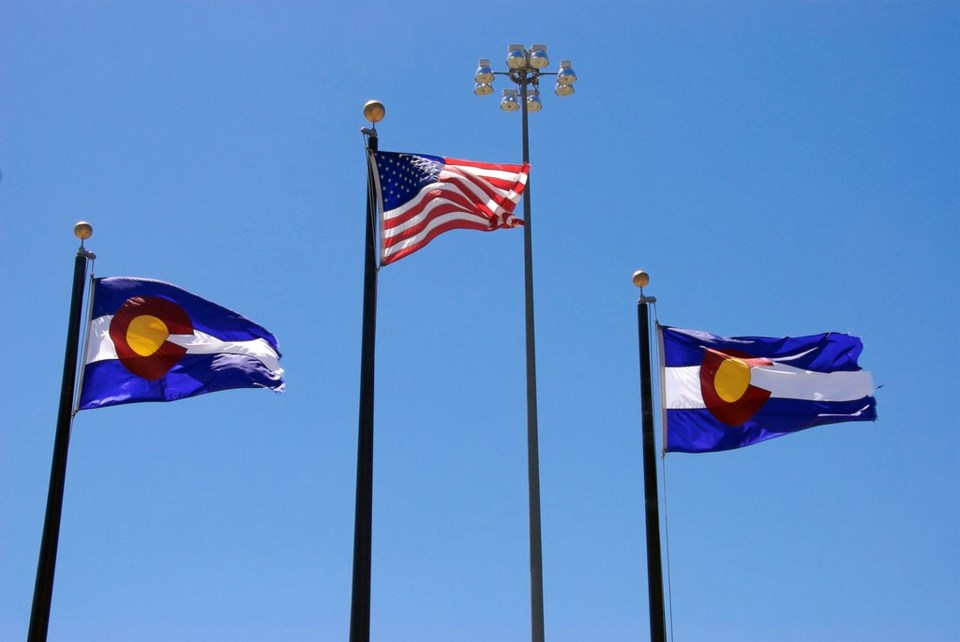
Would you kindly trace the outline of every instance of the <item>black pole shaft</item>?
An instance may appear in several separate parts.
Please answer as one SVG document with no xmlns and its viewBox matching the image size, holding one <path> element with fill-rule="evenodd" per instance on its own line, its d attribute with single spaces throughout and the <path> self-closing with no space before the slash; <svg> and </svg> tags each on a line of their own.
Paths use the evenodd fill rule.
<svg viewBox="0 0 960 642">
<path fill-rule="evenodd" d="M 85 283 L 87 255 L 82 246 L 75 259 L 73 282 L 59 407 L 46 511 L 42 535 L 27 642 L 43 642 L 47 640 L 62 511 L 76 377 L 77 360 L 82 316 L 82 303 Z"/>
<path fill-rule="evenodd" d="M 534 319 L 531 200 L 530 176 L 523 195 L 524 213 L 524 267 L 525 301 L 527 414 L 529 510 L 530 561 L 531 573 L 531 634 L 533 642 L 543 642 L 545 638 L 544 620 L 542 551 L 537 400 Z M 521 83 L 522 137 L 523 163 L 529 163 L 527 85 L 529 78 L 525 75 Z"/>
<path fill-rule="evenodd" d="M 653 419 L 651 371 L 651 358 L 648 304 L 642 295 L 638 305 L 638 322 L 642 423 L 642 453 L 643 461 L 648 582 L 650 631 L 651 642 L 666 642 L 660 535 L 660 528 L 658 502 L 656 460 Z"/>
<path fill-rule="evenodd" d="M 368 161 L 368 191 L 367 196 L 365 258 L 360 387 L 354 544 L 353 577 L 350 630 L 350 642 L 368 642 L 370 638 L 371 572 L 373 476 L 374 401 L 374 390 L 377 295 L 376 200 L 373 169 Z M 371 153 L 377 151 L 378 141 L 375 133 L 368 138 L 368 148 Z"/>
</svg>

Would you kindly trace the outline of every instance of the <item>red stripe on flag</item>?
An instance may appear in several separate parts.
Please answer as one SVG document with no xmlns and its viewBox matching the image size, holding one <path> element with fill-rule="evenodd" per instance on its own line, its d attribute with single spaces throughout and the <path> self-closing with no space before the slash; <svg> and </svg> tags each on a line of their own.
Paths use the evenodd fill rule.
<svg viewBox="0 0 960 642">
<path fill-rule="evenodd" d="M 480 231 L 492 231 L 490 228 L 482 223 L 472 224 L 466 221 L 460 220 L 455 220 L 438 226 L 417 242 L 389 256 L 385 256 L 381 261 L 383 265 L 387 265 L 413 253 L 429 244 L 435 237 L 445 232 L 455 229 L 470 229 Z"/>
</svg>

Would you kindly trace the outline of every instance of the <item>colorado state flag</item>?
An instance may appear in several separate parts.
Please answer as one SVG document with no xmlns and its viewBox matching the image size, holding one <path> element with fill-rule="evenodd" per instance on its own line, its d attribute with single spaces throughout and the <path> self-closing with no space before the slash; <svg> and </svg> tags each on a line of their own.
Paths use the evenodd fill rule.
<svg viewBox="0 0 960 642">
<path fill-rule="evenodd" d="M 862 350 L 860 338 L 844 334 L 833 333 L 791 338 L 742 337 L 726 338 L 700 331 L 660 327 L 663 408 L 665 416 L 665 452 L 707 452 L 733 449 L 819 425 L 849 421 L 876 420 L 876 408 L 871 374 L 859 367 L 857 360 Z"/>
<path fill-rule="evenodd" d="M 267 330 L 234 312 L 165 282 L 131 277 L 110 277 L 95 279 L 91 319 L 88 329 L 79 407 L 83 409 L 145 401 L 170 401 L 206 393 L 235 388 L 260 387 L 281 391 L 284 385 L 277 341 Z"/>
</svg>

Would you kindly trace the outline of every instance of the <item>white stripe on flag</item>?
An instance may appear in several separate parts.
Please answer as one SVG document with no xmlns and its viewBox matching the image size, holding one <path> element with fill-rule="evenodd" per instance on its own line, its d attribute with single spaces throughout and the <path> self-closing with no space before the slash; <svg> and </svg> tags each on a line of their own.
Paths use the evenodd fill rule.
<svg viewBox="0 0 960 642">
<path fill-rule="evenodd" d="M 397 236 L 403 236 L 407 231 L 433 216 L 433 209 L 449 205 L 459 208 L 457 212 L 452 212 L 441 216 L 433 220 L 441 220 L 445 222 L 454 218 L 462 218 L 466 220 L 474 220 L 484 223 L 488 222 L 487 218 L 480 214 L 463 211 L 462 206 L 446 198 L 436 197 L 425 206 L 424 210 L 403 223 L 392 227 L 386 227 L 383 231 L 383 236 L 388 239 Z M 421 231 L 421 236 L 439 223 L 428 223 L 427 227 Z"/>
<path fill-rule="evenodd" d="M 435 182 L 425 186 L 419 191 L 418 195 L 403 205 L 383 213 L 384 222 L 403 216 L 410 210 L 421 205 L 424 200 L 425 193 L 432 192 L 448 192 L 466 198 L 472 194 L 477 200 L 485 202 L 489 209 L 499 214 L 505 212 L 503 206 L 499 205 L 485 193 L 477 187 L 469 183 L 468 179 L 461 176 L 459 183 L 443 182 Z M 432 197 L 439 203 L 428 202 L 424 210 L 403 224 L 403 226 L 412 226 L 424 218 L 429 210 L 441 203 L 450 201 L 437 195 Z M 519 201 L 520 195 L 514 191 L 499 189 L 488 186 L 495 192 L 515 204 Z M 399 228 L 386 228 L 391 231 Z M 464 207 L 458 203 L 457 207 Z M 447 176 L 456 176 L 448 173 Z"/>
<path fill-rule="evenodd" d="M 203 332 L 196 331 L 191 335 L 170 335 L 166 340 L 187 349 L 187 354 L 234 354 L 251 356 L 262 362 L 271 371 L 282 372 L 279 362 L 279 356 L 266 340 L 260 338 L 247 341 L 224 341 Z M 88 364 L 93 362 L 118 358 L 115 346 L 109 334 L 109 329 L 113 316 L 105 315 L 91 321 L 89 328 L 89 342 L 84 364 Z"/>
<path fill-rule="evenodd" d="M 484 217 L 460 211 L 434 217 L 418 234 L 404 238 L 395 244 L 383 247 L 383 255 L 385 258 L 390 256 L 413 245 L 419 244 L 431 234 L 434 229 L 449 222 L 458 220 L 473 223 L 486 224 L 490 221 Z"/>
<path fill-rule="evenodd" d="M 521 172 L 483 168 L 465 165 L 459 165 L 455 163 L 448 163 L 445 168 L 454 168 L 459 171 L 469 175 L 499 179 L 503 181 L 515 182 L 519 180 L 525 183 L 525 176 L 520 173 Z"/>
<path fill-rule="evenodd" d="M 387 210 L 383 212 L 384 221 L 389 221 L 395 218 L 401 217 L 409 211 L 421 205 L 425 198 L 425 193 L 434 191 L 441 192 L 451 192 L 456 195 L 461 195 L 462 191 L 457 186 L 448 184 L 438 183 L 432 183 L 423 187 L 416 196 L 406 203 L 398 207 L 391 210 Z M 429 202 L 424 211 L 414 216 L 411 220 L 418 220 L 425 216 L 429 208 L 437 206 Z M 440 203 L 449 202 L 449 200 L 438 195 L 430 197 Z"/>
<path fill-rule="evenodd" d="M 472 194 L 474 198 L 479 202 L 485 202 L 486 207 L 490 210 L 498 214 L 502 212 L 502 208 L 494 198 L 489 197 L 487 193 L 469 176 L 464 176 L 454 173 L 444 171 L 440 173 L 440 178 L 450 182 L 459 187 L 461 192 L 466 196 Z M 485 186 L 496 194 L 497 199 L 501 199 L 507 196 L 510 191 L 494 187 L 491 183 L 484 183 Z"/>
<path fill-rule="evenodd" d="M 865 370 L 855 371 L 837 371 L 829 373 L 815 372 L 775 363 L 771 366 L 751 367 L 751 385 L 770 391 L 772 397 L 813 401 L 845 401 L 859 399 L 873 394 L 873 384 L 871 372 Z M 666 408 L 705 408 L 700 388 L 700 366 L 681 367 L 666 367 L 664 373 L 664 396 Z"/>
</svg>

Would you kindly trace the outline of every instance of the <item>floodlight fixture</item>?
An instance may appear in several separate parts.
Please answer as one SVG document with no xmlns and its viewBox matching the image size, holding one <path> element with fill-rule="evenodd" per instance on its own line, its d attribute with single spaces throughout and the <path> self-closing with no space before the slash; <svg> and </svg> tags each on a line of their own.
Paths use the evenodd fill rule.
<svg viewBox="0 0 960 642">
<path fill-rule="evenodd" d="M 508 52 L 506 60 L 507 67 L 513 70 L 521 69 L 527 66 L 527 59 L 526 52 L 522 44 L 512 44 L 508 46 Z"/>
<path fill-rule="evenodd" d="M 531 47 L 529 58 L 529 66 L 535 69 L 543 69 L 549 65 L 549 59 L 547 53 L 547 49 L 546 45 L 536 44 Z"/>
<path fill-rule="evenodd" d="M 489 59 L 484 58 L 479 60 L 479 62 L 474 79 L 477 84 L 491 84 L 494 80 L 494 75 L 490 66 Z"/>
<path fill-rule="evenodd" d="M 560 69 L 557 75 L 557 83 L 561 85 L 571 85 L 576 82 L 577 76 L 572 68 L 570 60 L 562 60 L 560 64 Z"/>
<path fill-rule="evenodd" d="M 520 109 L 520 103 L 518 99 L 518 95 L 516 89 L 503 89 L 502 96 L 500 104 L 500 108 L 504 111 L 512 112 Z"/>
<path fill-rule="evenodd" d="M 539 96 L 539 90 L 535 89 L 529 89 L 527 97 L 527 108 L 528 112 L 539 112 L 542 108 L 542 102 Z"/>
</svg>

